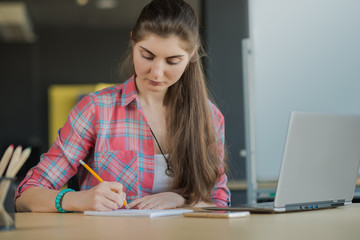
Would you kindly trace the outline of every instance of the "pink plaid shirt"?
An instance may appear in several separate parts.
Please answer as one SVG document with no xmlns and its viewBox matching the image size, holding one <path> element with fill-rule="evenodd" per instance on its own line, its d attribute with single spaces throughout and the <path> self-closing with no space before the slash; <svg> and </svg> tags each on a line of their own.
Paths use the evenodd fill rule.
<svg viewBox="0 0 360 240">
<path fill-rule="evenodd" d="M 154 178 L 154 143 L 149 127 L 137 98 L 137 93 L 134 79 L 133 77 L 122 84 L 95 92 L 85 97 L 72 109 L 64 126 L 58 132 L 57 138 L 47 153 L 42 154 L 40 162 L 28 172 L 24 180 L 20 183 L 16 192 L 16 197 L 31 186 L 40 186 L 51 189 L 59 189 L 73 176 L 77 173 L 81 190 L 89 189 L 100 183 L 87 170 L 79 166 L 79 160 L 83 159 L 104 181 L 116 181 L 122 183 L 129 203 L 135 199 L 151 194 Z M 230 205 L 230 193 L 226 185 L 227 177 L 224 173 L 218 180 L 212 192 L 212 201 L 219 206 Z M 217 131 L 221 138 L 222 150 L 224 141 L 224 119 L 221 113 L 214 105 L 210 104 L 215 121 Z"/>
</svg>

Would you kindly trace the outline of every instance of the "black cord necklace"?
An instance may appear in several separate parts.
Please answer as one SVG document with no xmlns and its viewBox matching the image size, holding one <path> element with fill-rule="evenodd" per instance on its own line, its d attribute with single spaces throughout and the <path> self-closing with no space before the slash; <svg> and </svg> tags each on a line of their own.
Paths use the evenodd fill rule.
<svg viewBox="0 0 360 240">
<path fill-rule="evenodd" d="M 166 162 L 167 166 L 166 171 L 165 169 L 165 174 L 170 177 L 174 176 L 173 175 L 173 171 L 170 167 L 169 164 L 169 160 L 165 155 L 162 150 L 158 141 L 150 126 L 149 127 L 149 128 L 156 142 L 158 147 Z"/>
</svg>

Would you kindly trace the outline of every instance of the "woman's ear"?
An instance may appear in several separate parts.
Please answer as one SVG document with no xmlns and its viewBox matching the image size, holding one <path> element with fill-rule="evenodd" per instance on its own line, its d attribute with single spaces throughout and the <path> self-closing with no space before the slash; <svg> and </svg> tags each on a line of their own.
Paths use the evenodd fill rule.
<svg viewBox="0 0 360 240">
<path fill-rule="evenodd" d="M 132 47 L 134 47 L 135 44 L 134 43 L 132 35 L 132 30 L 130 33 L 130 39 Z"/>
</svg>

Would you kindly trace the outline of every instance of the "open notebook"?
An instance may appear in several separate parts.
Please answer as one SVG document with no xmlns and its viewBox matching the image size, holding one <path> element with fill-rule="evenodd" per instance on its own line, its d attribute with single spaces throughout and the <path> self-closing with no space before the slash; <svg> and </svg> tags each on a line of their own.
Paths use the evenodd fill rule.
<svg viewBox="0 0 360 240">
<path fill-rule="evenodd" d="M 150 217 L 150 218 L 166 216 L 177 215 L 181 215 L 186 212 L 191 212 L 194 210 L 186 209 L 176 209 L 156 210 L 151 210 L 131 209 L 117 209 L 119 210 L 107 211 L 85 211 L 84 213 L 85 215 L 98 216 L 108 216 L 129 217 Z"/>
</svg>

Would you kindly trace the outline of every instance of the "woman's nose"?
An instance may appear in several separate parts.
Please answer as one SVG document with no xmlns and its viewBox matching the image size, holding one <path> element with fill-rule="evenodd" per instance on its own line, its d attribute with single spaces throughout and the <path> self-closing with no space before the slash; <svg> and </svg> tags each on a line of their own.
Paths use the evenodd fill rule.
<svg viewBox="0 0 360 240">
<path fill-rule="evenodd" d="M 154 61 L 152 67 L 151 71 L 153 75 L 154 79 L 155 78 L 154 80 L 158 79 L 162 77 L 164 73 L 164 67 L 162 63 L 163 62 L 158 61 Z"/>
</svg>

